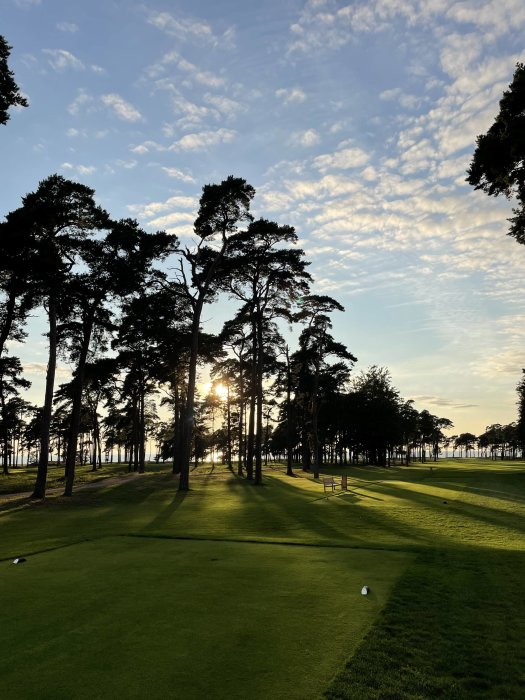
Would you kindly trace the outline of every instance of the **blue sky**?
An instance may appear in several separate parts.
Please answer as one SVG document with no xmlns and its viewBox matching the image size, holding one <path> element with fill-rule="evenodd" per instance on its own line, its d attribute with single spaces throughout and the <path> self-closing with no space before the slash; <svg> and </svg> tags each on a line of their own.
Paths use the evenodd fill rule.
<svg viewBox="0 0 525 700">
<path fill-rule="evenodd" d="M 115 217 L 134 216 L 147 230 L 166 229 L 188 240 L 202 185 L 232 175 L 246 178 L 257 190 L 252 213 L 295 226 L 315 279 L 315 292 L 334 295 L 347 309 L 334 320 L 334 333 L 359 359 L 356 372 L 374 364 L 388 367 L 403 397 L 414 399 L 416 407 L 454 420 L 456 432 L 482 432 L 487 424 L 515 420 L 515 387 L 525 363 L 524 249 L 506 235 L 511 204 L 474 191 L 463 181 L 478 135 L 490 127 L 517 61 L 524 60 L 525 3 L 521 0 L 373 0 L 369 1 L 303 0 L 206 0 L 136 3 L 130 0 L 3 0 L 0 32 L 13 46 L 10 65 L 31 107 L 17 110 L 0 134 L 3 167 L 0 179 L 2 214 L 20 205 L 20 196 L 36 188 L 38 181 L 56 172 L 94 187 L 99 202 Z M 17 349 L 38 389 L 45 366 L 45 339 L 35 318 L 29 345 Z M 205 312 L 211 328 L 229 313 L 225 306 Z"/>
</svg>

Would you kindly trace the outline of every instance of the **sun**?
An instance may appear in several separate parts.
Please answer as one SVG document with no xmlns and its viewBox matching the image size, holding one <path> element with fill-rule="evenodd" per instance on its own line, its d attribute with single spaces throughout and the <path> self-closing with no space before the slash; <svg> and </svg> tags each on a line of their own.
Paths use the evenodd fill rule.
<svg viewBox="0 0 525 700">
<path fill-rule="evenodd" d="M 215 386 L 214 391 L 218 398 L 222 400 L 226 400 L 227 398 L 228 392 L 228 388 L 224 384 L 220 383 L 216 385 Z"/>
</svg>

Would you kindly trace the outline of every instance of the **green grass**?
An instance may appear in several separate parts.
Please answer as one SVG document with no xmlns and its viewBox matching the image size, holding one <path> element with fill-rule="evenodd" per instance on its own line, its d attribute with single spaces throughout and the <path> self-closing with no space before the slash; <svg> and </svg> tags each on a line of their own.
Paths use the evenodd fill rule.
<svg viewBox="0 0 525 700">
<path fill-rule="evenodd" d="M 264 486 L 257 488 L 218 469 L 204 468 L 192 475 L 192 491 L 181 496 L 170 474 L 159 472 L 80 492 L 72 499 L 52 498 L 42 504 L 21 503 L 0 512 L 0 600 L 4 651 L 0 659 L 0 694 L 6 698 L 273 698 L 391 698 L 525 698 L 525 596 L 521 593 L 525 572 L 525 463 L 448 459 L 431 472 L 428 465 L 388 469 L 349 467 L 349 492 L 326 498 L 321 485 L 302 473 L 290 480 L 279 468 L 266 470 Z M 13 567 L 12 557 L 26 554 L 27 563 Z M 370 598 L 359 595 L 363 583 L 371 586 Z"/>
<path fill-rule="evenodd" d="M 3 618 L 3 655 L 0 664 L 4 698 L 168 698 L 305 698 L 321 692 L 357 645 L 390 592 L 391 585 L 407 563 L 406 555 L 391 552 L 381 561 L 369 551 L 335 550 L 312 547 L 255 546 L 248 543 L 164 540 L 126 537 L 105 539 L 34 556 L 23 566 L 3 566 L 2 604 L 7 611 Z M 360 596 L 360 586 L 372 575 L 376 581 L 376 595 L 367 599 Z M 24 666 L 23 681 L 26 691 L 19 686 L 21 652 Z"/>
</svg>

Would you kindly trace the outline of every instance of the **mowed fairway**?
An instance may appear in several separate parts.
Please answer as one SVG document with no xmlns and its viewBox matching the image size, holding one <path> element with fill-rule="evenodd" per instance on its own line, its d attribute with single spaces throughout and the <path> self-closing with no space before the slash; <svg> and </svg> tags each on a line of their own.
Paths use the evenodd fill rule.
<svg viewBox="0 0 525 700">
<path fill-rule="evenodd" d="M 183 497 L 169 475 L 154 473 L 95 490 L 80 491 L 73 499 L 54 498 L 41 505 L 11 505 L 0 513 L 0 585 L 2 644 L 0 688 L 1 698 L 317 698 L 326 693 L 333 698 L 525 698 L 525 606 L 522 585 L 525 578 L 525 464 L 471 460 L 443 462 L 432 472 L 427 468 L 348 468 L 350 492 L 324 498 L 322 486 L 303 476 L 289 480 L 280 469 L 267 469 L 264 487 L 257 488 L 223 472 L 193 474 L 192 490 Z M 28 562 L 14 566 L 11 558 L 25 554 Z M 359 595 L 362 584 L 370 585 L 370 597 Z"/>
</svg>

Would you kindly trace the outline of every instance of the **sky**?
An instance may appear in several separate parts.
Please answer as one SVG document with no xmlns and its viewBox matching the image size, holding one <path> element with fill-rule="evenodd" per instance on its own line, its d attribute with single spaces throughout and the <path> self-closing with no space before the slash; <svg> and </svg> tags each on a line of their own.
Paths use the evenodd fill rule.
<svg viewBox="0 0 525 700">
<path fill-rule="evenodd" d="M 464 180 L 478 135 L 490 128 L 517 62 L 525 60 L 525 3 L 521 0 L 263 0 L 175 0 L 138 3 L 131 0 L 1 0 L 0 32 L 13 47 L 9 64 L 30 107 L 13 110 L 7 126 L 0 128 L 0 216 L 21 205 L 21 197 L 53 172 L 94 187 L 97 201 L 115 217 L 135 217 L 146 230 L 164 229 L 189 241 L 202 187 L 231 175 L 244 178 L 257 190 L 251 213 L 295 227 L 314 278 L 313 293 L 332 295 L 346 310 L 334 316 L 334 335 L 357 356 L 356 374 L 372 365 L 387 367 L 402 397 L 454 422 L 454 432 L 482 433 L 487 425 L 516 420 L 516 385 L 525 366 L 525 248 L 506 235 L 512 202 L 473 190 Z M 20 356 L 36 391 L 41 386 L 46 364 L 46 343 L 40 318 L 34 317 L 28 344 L 10 350 Z M 217 326 L 235 309 L 232 302 L 206 308 L 207 330 Z M 58 379 L 69 371 L 62 361 Z"/>
</svg>

